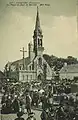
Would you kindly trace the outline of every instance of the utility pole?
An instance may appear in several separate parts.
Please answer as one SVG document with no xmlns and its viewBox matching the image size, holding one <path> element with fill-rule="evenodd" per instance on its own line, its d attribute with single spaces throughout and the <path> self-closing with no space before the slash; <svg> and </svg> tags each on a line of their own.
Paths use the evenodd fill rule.
<svg viewBox="0 0 78 120">
<path fill-rule="evenodd" d="M 25 68 L 25 52 L 28 52 L 24 50 L 24 46 L 22 50 L 19 51 L 23 53 L 23 71 Z"/>
</svg>

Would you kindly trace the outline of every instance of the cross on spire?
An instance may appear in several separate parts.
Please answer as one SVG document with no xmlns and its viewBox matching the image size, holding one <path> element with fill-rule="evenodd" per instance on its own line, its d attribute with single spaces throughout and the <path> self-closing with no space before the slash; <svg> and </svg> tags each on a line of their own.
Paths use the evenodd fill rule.
<svg viewBox="0 0 78 120">
<path fill-rule="evenodd" d="M 25 52 L 28 52 L 24 50 L 24 46 L 22 50 L 19 51 L 23 53 L 23 71 L 25 67 Z"/>
</svg>

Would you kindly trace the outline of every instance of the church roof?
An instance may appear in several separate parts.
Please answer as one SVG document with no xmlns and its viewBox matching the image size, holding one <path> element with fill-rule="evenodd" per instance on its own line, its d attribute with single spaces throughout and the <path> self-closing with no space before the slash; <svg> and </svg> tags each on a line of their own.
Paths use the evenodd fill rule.
<svg viewBox="0 0 78 120">
<path fill-rule="evenodd" d="M 17 60 L 11 63 L 11 65 L 15 65 L 20 64 L 22 65 L 23 63 L 23 59 L 18 59 L 20 60 Z M 27 66 L 30 62 L 30 61 L 29 57 L 26 57 L 25 60 L 25 65 Z"/>
<path fill-rule="evenodd" d="M 68 65 L 63 67 L 60 71 L 61 74 L 68 73 L 78 73 L 78 64 L 71 64 L 73 65 Z"/>
<path fill-rule="evenodd" d="M 10 65 L 16 66 L 17 65 L 22 65 L 23 63 L 23 59 L 18 59 L 20 60 L 17 60 L 13 62 L 12 61 Z M 29 57 L 26 57 L 25 60 L 25 66 L 29 65 L 30 63 L 31 62 Z M 49 64 L 47 60 L 46 60 L 44 56 L 43 57 L 46 61 L 48 64 Z M 34 59 L 33 58 L 33 60 L 34 60 Z"/>
</svg>

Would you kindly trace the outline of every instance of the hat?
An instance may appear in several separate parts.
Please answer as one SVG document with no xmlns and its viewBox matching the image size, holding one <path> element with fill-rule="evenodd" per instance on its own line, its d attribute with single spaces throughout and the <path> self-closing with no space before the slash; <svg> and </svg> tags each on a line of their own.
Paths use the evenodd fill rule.
<svg viewBox="0 0 78 120">
<path fill-rule="evenodd" d="M 33 116 L 35 113 L 32 112 L 28 114 L 29 117 Z"/>
<path fill-rule="evenodd" d="M 17 95 L 13 96 L 16 98 L 17 98 Z"/>
<path fill-rule="evenodd" d="M 19 117 L 21 117 L 23 114 L 23 112 L 18 112 L 17 115 Z"/>
<path fill-rule="evenodd" d="M 49 112 L 49 110 L 47 109 L 44 111 Z"/>
<path fill-rule="evenodd" d="M 76 93 L 76 96 L 78 96 L 78 93 Z"/>
</svg>

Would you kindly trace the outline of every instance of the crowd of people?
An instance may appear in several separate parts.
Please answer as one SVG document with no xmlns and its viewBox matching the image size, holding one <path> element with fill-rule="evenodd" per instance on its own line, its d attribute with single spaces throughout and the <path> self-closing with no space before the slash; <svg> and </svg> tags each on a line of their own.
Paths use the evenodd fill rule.
<svg viewBox="0 0 78 120">
<path fill-rule="evenodd" d="M 78 93 L 71 93 L 71 83 L 66 81 L 64 82 L 53 82 L 46 84 L 43 85 L 42 83 L 31 83 L 21 84 L 23 83 L 14 84 L 10 83 L 5 85 L 5 87 L 3 87 L 3 94 L 1 102 L 2 106 L 1 111 L 2 114 L 8 114 L 17 113 L 17 118 L 14 120 L 25 120 L 21 116 L 26 113 L 28 114 L 28 116 L 27 120 L 31 120 L 32 117 L 33 119 L 34 120 L 38 119 L 34 117 L 34 114 L 31 109 L 38 109 L 42 111 L 40 116 L 41 120 L 74 120 L 78 120 Z"/>
</svg>

